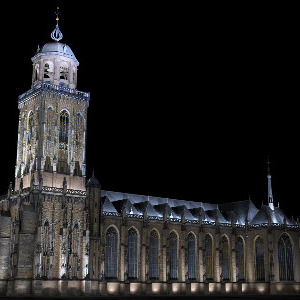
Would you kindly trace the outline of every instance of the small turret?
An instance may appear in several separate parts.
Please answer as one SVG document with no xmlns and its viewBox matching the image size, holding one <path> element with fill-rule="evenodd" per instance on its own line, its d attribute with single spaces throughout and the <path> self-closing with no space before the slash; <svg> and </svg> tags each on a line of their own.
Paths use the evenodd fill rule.
<svg viewBox="0 0 300 300">
<path fill-rule="evenodd" d="M 101 207 L 100 206 L 101 190 L 101 186 L 98 180 L 94 175 L 94 171 L 93 170 L 92 176 L 87 182 L 87 191 L 89 199 L 88 200 L 89 204 L 90 216 L 90 223 L 89 221 L 90 228 L 90 232 L 91 236 L 98 236 L 99 234 L 100 222 L 100 211 Z"/>
</svg>

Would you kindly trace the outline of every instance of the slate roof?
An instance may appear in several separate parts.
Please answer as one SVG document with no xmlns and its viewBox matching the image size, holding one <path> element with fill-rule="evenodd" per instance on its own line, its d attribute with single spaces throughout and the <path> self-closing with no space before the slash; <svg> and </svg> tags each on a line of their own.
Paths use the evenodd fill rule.
<svg viewBox="0 0 300 300">
<path fill-rule="evenodd" d="M 126 206 L 126 213 L 129 214 L 142 215 L 145 213 L 150 217 L 157 217 L 162 219 L 165 212 L 168 218 L 180 219 L 184 214 L 185 220 L 191 220 L 189 221 L 199 220 L 200 215 L 203 221 L 214 222 L 218 219 L 218 223 L 230 224 L 233 220 L 235 224 L 245 225 L 246 219 L 250 225 L 268 224 L 268 219 L 270 219 L 272 223 L 284 224 L 285 219 L 287 225 L 298 225 L 295 220 L 287 218 L 280 208 L 276 207 L 274 211 L 269 207 L 264 205 L 259 209 L 255 206 L 251 200 L 247 200 L 222 204 L 216 204 L 199 202 L 173 199 L 133 194 L 101 190 L 101 196 L 105 198 L 103 210 L 110 212 L 114 211 L 120 214 L 124 205 Z"/>
</svg>

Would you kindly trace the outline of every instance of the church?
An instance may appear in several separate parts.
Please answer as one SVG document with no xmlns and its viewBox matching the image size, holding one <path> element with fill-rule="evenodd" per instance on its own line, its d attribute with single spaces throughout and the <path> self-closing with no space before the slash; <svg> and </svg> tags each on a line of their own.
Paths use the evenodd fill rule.
<svg viewBox="0 0 300 300">
<path fill-rule="evenodd" d="M 250 199 L 232 203 L 214 204 L 115 192 L 103 190 L 95 175 L 86 181 L 86 150 L 87 114 L 91 94 L 77 90 L 77 70 L 79 63 L 69 45 L 60 42 L 63 36 L 59 28 L 57 15 L 57 24 L 51 35 L 52 41 L 40 47 L 32 58 L 32 88 L 18 97 L 19 114 L 18 135 L 14 183 L 9 184 L 7 193 L 0 196 L 0 296 L 26 295 L 45 296 L 54 295 L 165 295 L 252 294 L 300 294 L 300 220 L 287 217 L 279 207 L 274 205 L 270 167 L 267 174 L 268 190 L 268 203 L 257 208 Z"/>
</svg>

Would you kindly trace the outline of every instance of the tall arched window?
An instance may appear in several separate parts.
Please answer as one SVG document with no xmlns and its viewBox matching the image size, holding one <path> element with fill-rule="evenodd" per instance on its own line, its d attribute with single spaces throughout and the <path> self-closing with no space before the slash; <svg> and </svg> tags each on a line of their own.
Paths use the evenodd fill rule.
<svg viewBox="0 0 300 300">
<path fill-rule="evenodd" d="M 59 141 L 60 149 L 65 150 L 69 149 L 68 148 L 68 141 L 69 123 L 69 115 L 67 111 L 65 110 L 63 110 L 60 114 L 60 128 Z"/>
<path fill-rule="evenodd" d="M 116 230 L 112 227 L 111 227 L 107 230 L 106 235 L 106 242 L 105 263 L 105 277 L 108 278 L 117 278 L 117 265 L 118 257 L 117 253 L 118 247 L 118 236 Z"/>
<path fill-rule="evenodd" d="M 34 124 L 33 113 L 32 111 L 31 111 L 28 117 L 28 137 L 27 142 L 28 150 L 31 150 L 32 146 L 33 129 Z"/>
<path fill-rule="evenodd" d="M 64 174 L 68 174 L 68 153 L 69 123 L 69 115 L 67 111 L 63 109 L 60 114 L 60 119 L 59 140 L 59 153 L 58 166 L 58 170 L 59 172 Z"/>
<path fill-rule="evenodd" d="M 128 233 L 128 278 L 137 278 L 138 270 L 138 245 L 137 234 L 136 230 L 132 229 L 130 229 Z"/>
<path fill-rule="evenodd" d="M 54 123 L 53 125 L 54 119 L 54 112 L 53 108 L 49 106 L 47 110 L 47 126 L 45 134 L 46 136 L 46 160 L 45 169 L 48 171 L 50 171 L 50 157 L 52 156 L 53 152 L 53 144 L 52 144 L 54 139 L 51 137 L 54 137 Z"/>
<path fill-rule="evenodd" d="M 236 255 L 237 273 L 237 279 L 238 281 L 245 280 L 245 269 L 244 250 L 244 244 L 242 238 L 239 237 L 237 240 L 236 247 Z"/>
<path fill-rule="evenodd" d="M 190 233 L 188 235 L 188 279 L 196 279 L 196 245 L 195 238 L 194 234 Z"/>
<path fill-rule="evenodd" d="M 280 281 L 292 281 L 294 280 L 293 261 L 293 253 L 292 244 L 290 239 L 287 234 L 282 234 L 279 240 L 278 245 L 278 250 L 279 270 L 279 277 Z"/>
<path fill-rule="evenodd" d="M 262 238 L 258 237 L 255 242 L 255 250 L 256 260 L 255 258 L 256 266 L 256 281 L 265 281 L 265 275 L 264 256 L 264 247 Z"/>
<path fill-rule="evenodd" d="M 149 278 L 154 279 L 158 279 L 159 277 L 159 240 L 157 232 L 154 230 L 152 230 L 150 234 L 149 245 Z"/>
<path fill-rule="evenodd" d="M 206 279 L 211 280 L 213 279 L 213 246 L 212 239 L 210 235 L 206 235 L 205 242 L 205 246 L 204 259 L 206 271 L 205 274 Z"/>
<path fill-rule="evenodd" d="M 177 279 L 178 275 L 178 267 L 177 269 L 178 263 L 177 252 L 178 246 L 177 248 L 178 241 L 176 233 L 172 232 L 171 233 L 169 237 L 170 256 L 170 262 L 169 260 L 170 266 L 170 279 Z"/>
<path fill-rule="evenodd" d="M 229 280 L 230 278 L 230 274 L 229 255 L 229 244 L 227 239 L 224 235 L 221 240 L 220 247 L 220 261 L 222 268 L 221 276 L 222 280 Z"/>
</svg>

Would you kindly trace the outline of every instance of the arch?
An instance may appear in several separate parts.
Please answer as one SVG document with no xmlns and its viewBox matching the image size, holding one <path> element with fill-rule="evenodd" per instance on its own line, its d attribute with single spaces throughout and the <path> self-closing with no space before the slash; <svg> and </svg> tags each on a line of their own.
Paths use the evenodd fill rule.
<svg viewBox="0 0 300 300">
<path fill-rule="evenodd" d="M 68 80 L 69 76 L 69 71 L 68 64 L 64 62 L 60 64 L 59 68 L 60 76 L 60 80 Z"/>
<path fill-rule="evenodd" d="M 117 278 L 118 264 L 118 236 L 119 236 L 115 226 L 109 226 L 106 231 L 106 235 L 105 254 L 105 277 L 108 278 Z"/>
<path fill-rule="evenodd" d="M 245 279 L 245 242 L 242 236 L 238 236 L 236 242 L 236 263 L 237 277 L 237 281 L 244 281 Z"/>
<path fill-rule="evenodd" d="M 128 278 L 132 279 L 136 279 L 138 276 L 138 234 L 136 228 L 132 227 L 128 229 L 128 262 L 127 260 L 128 266 Z"/>
<path fill-rule="evenodd" d="M 54 70 L 54 65 L 52 61 L 47 61 L 44 63 L 43 78 L 46 79 L 51 79 L 53 78 Z"/>
<path fill-rule="evenodd" d="M 283 233 L 280 237 L 278 241 L 278 252 L 279 274 L 279 280 L 282 281 L 294 281 L 294 277 L 293 256 L 293 245 L 291 237 L 286 233 Z"/>
<path fill-rule="evenodd" d="M 265 281 L 265 275 L 264 256 L 264 245 L 263 240 L 260 236 L 256 236 L 254 240 L 255 256 L 255 273 L 256 281 Z"/>
<path fill-rule="evenodd" d="M 67 110 L 62 110 L 60 113 L 60 132 L 59 137 L 60 149 L 67 150 L 68 143 L 69 125 L 70 121 L 69 120 L 69 116 L 70 116 Z"/>
<path fill-rule="evenodd" d="M 178 278 L 178 247 L 179 240 L 178 235 L 176 231 L 172 230 L 169 235 L 169 255 L 170 253 L 169 260 L 169 273 L 170 279 L 174 279 L 173 280 Z"/>
<path fill-rule="evenodd" d="M 220 260 L 221 272 L 220 276 L 222 280 L 230 280 L 230 257 L 229 252 L 230 254 L 229 247 L 229 240 L 227 236 L 227 235 L 224 234 L 221 239 L 220 242 Z"/>
<path fill-rule="evenodd" d="M 159 277 L 159 245 L 160 237 L 158 232 L 156 229 L 152 229 L 149 236 L 149 278 L 152 279 L 158 279 Z"/>
<path fill-rule="evenodd" d="M 50 158 L 53 154 L 53 148 L 52 144 L 55 133 L 54 132 L 54 119 L 55 113 L 53 107 L 49 105 L 47 108 L 46 115 L 47 120 L 46 123 L 45 136 L 46 134 L 46 152 L 47 158 L 46 156 L 45 170 L 50 171 L 51 171 L 51 163 Z"/>
<path fill-rule="evenodd" d="M 64 109 L 60 111 L 60 117 L 59 122 L 60 126 L 59 127 L 59 158 L 58 171 L 61 173 L 68 174 L 68 152 L 69 134 L 70 120 L 70 116 L 69 112 L 65 109 Z"/>
<path fill-rule="evenodd" d="M 34 115 L 32 109 L 28 114 L 27 128 L 28 132 L 27 139 L 27 144 L 28 150 L 31 150 L 32 146 L 33 131 L 34 125 Z"/>
<path fill-rule="evenodd" d="M 211 234 L 207 233 L 205 237 L 204 244 L 204 255 L 205 271 L 204 275 L 206 280 L 213 280 L 214 278 L 214 266 L 213 247 L 213 238 Z"/>
<path fill-rule="evenodd" d="M 187 261 L 188 267 L 188 279 L 196 279 L 196 236 L 194 232 L 190 231 L 187 236 L 187 243 L 188 259 L 188 263 Z"/>
</svg>

